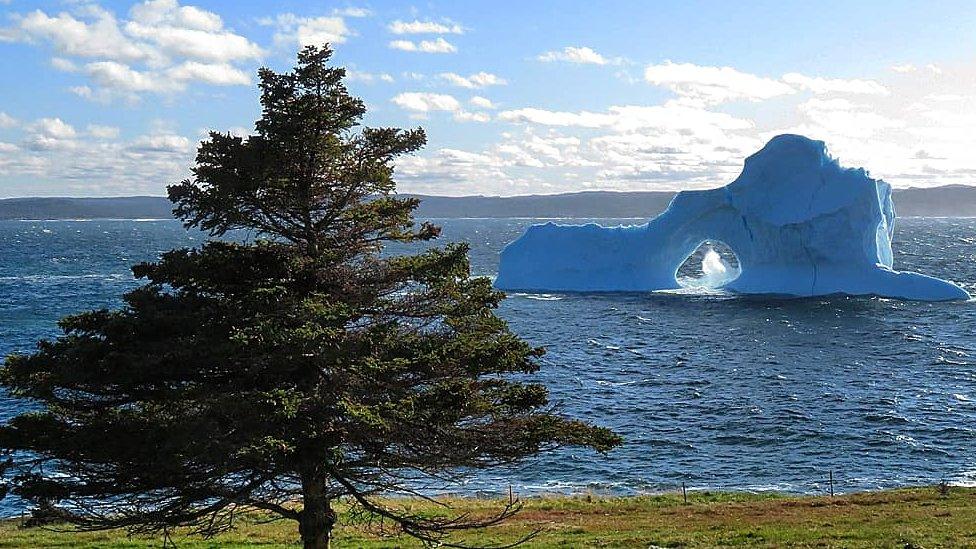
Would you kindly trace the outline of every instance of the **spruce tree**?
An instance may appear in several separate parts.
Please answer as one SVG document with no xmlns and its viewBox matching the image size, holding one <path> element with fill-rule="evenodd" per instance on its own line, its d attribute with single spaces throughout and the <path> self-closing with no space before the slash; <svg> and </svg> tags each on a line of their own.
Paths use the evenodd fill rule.
<svg viewBox="0 0 976 549">
<path fill-rule="evenodd" d="M 486 278 L 470 277 L 467 245 L 453 244 L 405 255 L 381 253 L 387 243 L 420 243 L 437 237 L 438 227 L 412 219 L 418 200 L 396 195 L 393 160 L 426 144 L 423 129 L 363 128 L 364 103 L 346 92 L 343 69 L 329 66 L 329 47 L 302 49 L 294 72 L 259 71 L 263 114 L 248 138 L 213 132 L 199 148 L 192 178 L 168 188 L 176 217 L 214 237 L 198 248 L 168 251 L 156 261 L 132 267 L 145 284 L 125 295 L 122 308 L 87 312 L 62 319 L 60 337 L 39 342 L 35 353 L 11 355 L 0 370 L 0 384 L 13 395 L 32 401 L 33 409 L 0 425 L 0 446 L 8 456 L 4 476 L 8 491 L 33 505 L 36 512 L 90 530 L 124 528 L 139 534 L 183 526 L 209 536 L 231 527 L 235 510 L 257 509 L 295 522 L 305 548 L 328 547 L 337 518 L 337 500 L 356 512 L 396 525 L 396 533 L 442 544 L 452 531 L 496 523 L 519 509 L 517 500 L 486 520 L 418 515 L 382 496 L 413 493 L 470 471 L 514 463 L 557 446 L 572 445 L 607 451 L 620 442 L 613 432 L 558 415 L 548 402 L 546 387 L 524 380 L 539 368 L 542 351 L 517 337 L 493 312 L 503 298 Z"/>
</svg>

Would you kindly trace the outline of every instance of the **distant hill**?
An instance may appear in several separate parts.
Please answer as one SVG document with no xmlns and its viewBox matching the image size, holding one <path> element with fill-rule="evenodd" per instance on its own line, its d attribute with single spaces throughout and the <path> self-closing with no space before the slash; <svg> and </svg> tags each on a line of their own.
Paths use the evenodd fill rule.
<svg viewBox="0 0 976 549">
<path fill-rule="evenodd" d="M 423 200 L 418 212 L 419 217 L 461 218 L 468 217 L 599 218 L 624 217 L 650 218 L 664 210 L 675 194 L 671 192 L 621 192 L 593 191 L 552 195 L 533 195 L 509 197 L 493 197 L 477 196 L 455 197 L 413 195 Z M 161 218 L 171 217 L 171 203 L 164 197 L 137 196 L 109 198 L 16 198 L 0 200 L 0 220 L 79 219 L 113 218 L 126 219 Z M 929 188 L 914 188 L 895 190 L 894 200 L 898 216 L 976 216 L 976 187 L 957 185 Z"/>
<path fill-rule="evenodd" d="M 964 185 L 950 185 L 932 188 L 913 188 L 894 190 L 893 199 L 897 215 L 902 216 L 942 216 L 951 217 L 976 216 L 976 187 Z"/>
<path fill-rule="evenodd" d="M 91 219 L 118 218 L 123 219 L 168 218 L 172 216 L 172 204 L 165 197 L 141 196 L 127 197 L 97 198 L 53 198 L 41 197 L 0 199 L 0 219 L 8 220 L 15 219 L 33 220 L 44 219 Z"/>
</svg>

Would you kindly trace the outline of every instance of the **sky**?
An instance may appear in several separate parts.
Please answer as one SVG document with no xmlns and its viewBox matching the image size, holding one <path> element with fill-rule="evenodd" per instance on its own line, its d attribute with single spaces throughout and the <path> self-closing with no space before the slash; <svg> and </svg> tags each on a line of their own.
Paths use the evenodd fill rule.
<svg viewBox="0 0 976 549">
<path fill-rule="evenodd" d="M 367 126 L 425 127 L 429 144 L 422 152 L 397 160 L 400 191 L 442 195 L 518 195 L 600 190 L 677 190 L 723 186 L 737 176 L 744 159 L 777 133 L 798 133 L 823 141 L 843 165 L 863 167 L 897 187 L 976 183 L 976 2 L 826 1 L 433 1 L 427 2 L 179 1 L 0 0 L 0 197 L 163 195 L 167 186 L 189 176 L 197 145 L 212 129 L 247 136 L 259 114 L 256 69 L 289 70 L 301 45 L 331 43 L 336 64 L 346 67 L 349 89 L 368 103 Z"/>
</svg>

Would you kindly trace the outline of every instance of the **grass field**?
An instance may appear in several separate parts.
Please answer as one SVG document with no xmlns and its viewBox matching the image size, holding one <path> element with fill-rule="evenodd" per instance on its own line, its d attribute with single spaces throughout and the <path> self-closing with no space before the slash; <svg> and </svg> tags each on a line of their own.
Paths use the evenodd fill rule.
<svg viewBox="0 0 976 549">
<path fill-rule="evenodd" d="M 539 535 L 524 546 L 529 547 L 719 547 L 742 546 L 803 547 L 896 547 L 901 548 L 976 547 L 976 489 L 953 488 L 945 495 L 934 487 L 861 493 L 834 497 L 792 497 L 768 494 L 690 492 L 688 505 L 677 494 L 634 497 L 546 497 L 525 499 L 525 510 L 505 524 L 451 539 L 471 545 L 484 545 L 510 542 L 538 529 Z M 19 521 L 0 522 L 0 547 L 87 547 L 120 548 L 161 547 L 161 538 L 128 538 L 124 532 L 80 533 L 21 527 Z M 296 524 L 284 521 L 265 523 L 260 514 L 252 514 L 239 521 L 235 530 L 210 540 L 173 535 L 177 548 L 231 547 L 296 547 Z M 334 547 L 344 548 L 419 547 L 408 538 L 383 538 L 366 530 L 364 526 L 346 525 L 337 530 Z M 473 499 L 449 500 L 454 509 L 480 515 L 499 505 L 498 501 Z M 409 501 L 412 508 L 432 510 L 428 503 Z"/>
</svg>

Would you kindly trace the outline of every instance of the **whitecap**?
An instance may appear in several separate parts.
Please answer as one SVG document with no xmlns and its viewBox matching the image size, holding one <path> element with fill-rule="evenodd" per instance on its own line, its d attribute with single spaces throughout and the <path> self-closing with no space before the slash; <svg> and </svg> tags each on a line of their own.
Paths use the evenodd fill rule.
<svg viewBox="0 0 976 549">
<path fill-rule="evenodd" d="M 523 294 L 521 297 L 528 299 L 543 301 L 558 301 L 563 299 L 565 297 L 549 294 Z"/>
</svg>

